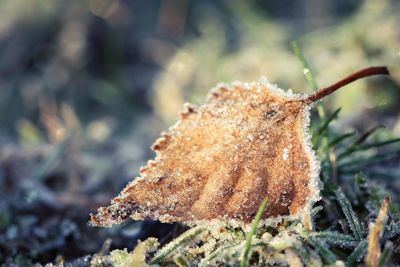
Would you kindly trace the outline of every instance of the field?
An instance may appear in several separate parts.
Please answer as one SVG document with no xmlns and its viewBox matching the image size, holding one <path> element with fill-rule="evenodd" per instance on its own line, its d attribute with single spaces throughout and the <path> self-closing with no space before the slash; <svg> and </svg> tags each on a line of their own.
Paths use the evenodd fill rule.
<svg viewBox="0 0 400 267">
<path fill-rule="evenodd" d="M 400 266 L 400 179 L 400 28 L 399 1 L 327 1 L 323 4 L 316 1 L 281 1 L 269 3 L 261 1 L 135 1 L 93 0 L 89 1 L 5 0 L 0 2 L 0 266 L 64 265 L 69 266 L 102 266 L 156 263 L 165 266 L 244 264 L 244 251 L 249 250 L 249 265 L 275 265 L 354 266 Z M 89 217 L 101 206 L 106 206 L 139 172 L 140 167 L 155 156 L 150 146 L 161 132 L 174 124 L 185 101 L 200 105 L 204 102 L 210 89 L 220 82 L 257 81 L 262 76 L 268 77 L 269 81 L 297 93 L 312 93 L 364 67 L 383 65 L 389 67 L 390 75 L 361 79 L 330 95 L 311 110 L 311 128 L 313 146 L 321 163 L 322 199 L 313 206 L 309 222 L 283 222 L 277 226 L 254 225 L 255 235 L 249 242 L 248 229 L 222 227 L 224 234 L 199 227 L 189 228 L 180 224 L 163 224 L 157 221 L 132 221 L 109 228 L 92 227 L 88 225 Z"/>
</svg>

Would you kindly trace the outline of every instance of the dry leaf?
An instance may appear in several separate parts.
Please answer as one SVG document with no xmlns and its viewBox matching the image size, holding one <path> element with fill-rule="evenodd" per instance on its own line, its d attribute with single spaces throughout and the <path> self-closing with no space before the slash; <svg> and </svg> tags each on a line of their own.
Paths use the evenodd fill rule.
<svg viewBox="0 0 400 267">
<path fill-rule="evenodd" d="M 208 100 L 204 105 L 197 107 L 186 105 L 177 123 L 151 146 L 158 156 L 141 169 L 140 176 L 132 182 L 114 199 L 109 207 L 99 209 L 97 215 L 90 217 L 93 225 L 109 226 L 123 222 L 129 218 L 140 220 L 148 218 L 168 222 L 180 222 L 190 224 L 213 221 L 249 223 L 257 212 L 259 205 L 266 196 L 269 200 L 268 206 L 263 218 L 275 221 L 283 216 L 290 218 L 300 218 L 303 212 L 308 213 L 311 206 L 319 197 L 318 175 L 320 167 L 311 146 L 308 130 L 311 104 L 353 80 L 370 75 L 388 73 L 385 67 L 372 67 L 356 73 L 343 80 L 312 95 L 299 95 L 283 91 L 262 78 L 259 82 L 247 83 L 236 82 L 231 85 L 220 85 L 210 93 Z"/>
</svg>

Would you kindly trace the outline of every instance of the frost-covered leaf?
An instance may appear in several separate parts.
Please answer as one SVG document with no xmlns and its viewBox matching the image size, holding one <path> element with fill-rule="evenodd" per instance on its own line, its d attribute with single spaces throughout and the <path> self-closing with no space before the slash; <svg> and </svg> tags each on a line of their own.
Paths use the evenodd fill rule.
<svg viewBox="0 0 400 267">
<path fill-rule="evenodd" d="M 181 113 L 179 122 L 153 144 L 153 148 L 157 154 L 155 161 L 149 161 L 148 165 L 141 170 L 141 176 L 126 187 L 120 196 L 114 199 L 111 207 L 99 209 L 99 216 L 92 217 L 93 225 L 109 225 L 122 222 L 128 218 L 138 219 L 151 218 L 166 222 L 189 222 L 214 219 L 243 221 L 249 223 L 254 217 L 263 198 L 268 196 L 269 202 L 264 218 L 269 218 L 284 215 L 299 217 L 304 209 L 310 209 L 310 204 L 318 199 L 319 191 L 317 184 L 319 165 L 314 156 L 309 140 L 308 126 L 309 122 L 309 103 L 305 96 L 287 93 L 264 80 L 254 83 L 234 83 L 230 85 L 222 85 L 212 91 L 206 104 L 198 107 L 186 106 L 186 110 Z"/>
<path fill-rule="evenodd" d="M 177 123 L 151 146 L 158 156 L 141 169 L 140 176 L 127 186 L 118 197 L 114 198 L 110 207 L 98 209 L 98 214 L 91 217 L 92 225 L 108 226 L 123 222 L 129 218 L 140 220 L 148 218 L 168 222 L 180 222 L 191 224 L 213 220 L 221 222 L 250 223 L 256 214 L 262 199 L 267 197 L 270 201 L 262 219 L 286 218 L 297 219 L 304 213 L 309 214 L 312 203 L 319 199 L 318 179 L 320 166 L 312 149 L 308 131 L 310 105 L 358 78 L 379 74 L 388 74 L 386 67 L 371 67 L 359 71 L 332 85 L 309 95 L 294 94 L 290 91 L 286 92 L 271 84 L 264 78 L 258 82 L 246 83 L 236 82 L 230 85 L 221 85 L 211 92 L 207 102 L 199 107 L 186 105 Z"/>
</svg>

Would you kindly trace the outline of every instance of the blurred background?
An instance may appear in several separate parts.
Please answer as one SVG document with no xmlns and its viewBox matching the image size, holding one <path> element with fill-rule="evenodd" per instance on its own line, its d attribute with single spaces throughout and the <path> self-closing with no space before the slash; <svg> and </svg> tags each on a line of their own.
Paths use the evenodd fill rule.
<svg viewBox="0 0 400 267">
<path fill-rule="evenodd" d="M 400 136 L 400 2 L 395 0 L 362 0 L 229 1 L 195 0 L 132 1 L 114 0 L 1 0 L 0 5 L 0 262 L 21 264 L 84 260 L 85 256 L 98 252 L 107 238 L 112 238 L 111 247 L 132 249 L 138 240 L 151 235 L 163 240 L 171 237 L 174 227 L 153 222 L 134 222 L 108 229 L 93 228 L 87 225 L 89 214 L 104 205 L 138 174 L 139 167 L 154 156 L 149 147 L 160 131 L 173 124 L 184 102 L 202 103 L 209 89 L 219 82 L 252 81 L 264 76 L 282 88 L 300 92 L 311 92 L 303 73 L 302 65 L 291 50 L 290 43 L 296 39 L 322 88 L 359 69 L 372 65 L 388 65 L 393 76 L 364 79 L 348 86 L 325 101 L 329 111 L 342 107 L 341 116 L 336 125 L 339 130 L 354 129 L 361 131 L 383 124 L 387 129 L 383 135 Z"/>
</svg>

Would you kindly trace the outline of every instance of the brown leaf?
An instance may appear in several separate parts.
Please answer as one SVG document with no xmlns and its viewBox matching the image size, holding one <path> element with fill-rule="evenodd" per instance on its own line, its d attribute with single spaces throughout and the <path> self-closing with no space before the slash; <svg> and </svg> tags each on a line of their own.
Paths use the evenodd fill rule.
<svg viewBox="0 0 400 267">
<path fill-rule="evenodd" d="M 310 136 L 308 132 L 310 104 L 328 94 L 343 85 L 343 80 L 312 95 L 295 95 L 289 92 L 285 92 L 263 79 L 259 82 L 249 83 L 236 82 L 230 86 L 220 85 L 209 94 L 208 102 L 197 108 L 187 104 L 177 123 L 151 146 L 158 156 L 141 169 L 140 176 L 132 182 L 114 199 L 109 207 L 99 209 L 97 215 L 91 217 L 92 225 L 110 226 L 116 223 L 121 223 L 129 218 L 140 220 L 148 218 L 168 222 L 181 222 L 189 224 L 213 220 L 219 221 L 250 222 L 256 214 L 260 204 L 266 196 L 269 200 L 264 219 L 276 220 L 282 216 L 290 218 L 299 218 L 303 213 L 308 214 L 312 203 L 319 199 L 318 175 L 320 167 L 310 143 Z M 361 72 L 361 77 L 368 76 Z"/>
</svg>

